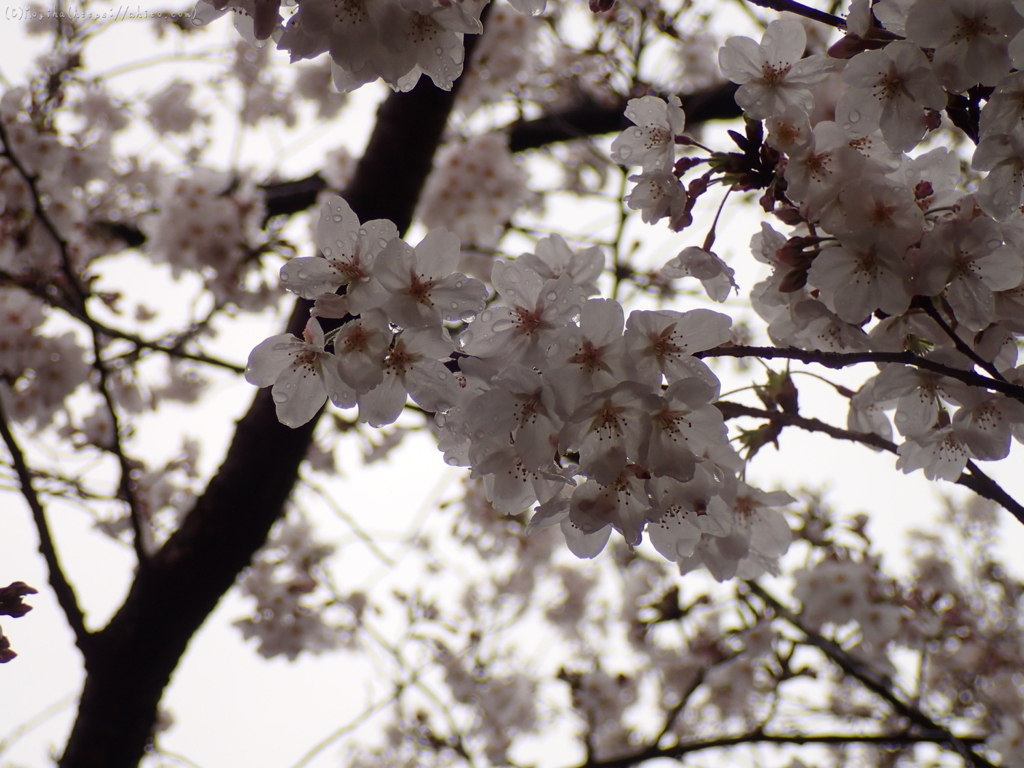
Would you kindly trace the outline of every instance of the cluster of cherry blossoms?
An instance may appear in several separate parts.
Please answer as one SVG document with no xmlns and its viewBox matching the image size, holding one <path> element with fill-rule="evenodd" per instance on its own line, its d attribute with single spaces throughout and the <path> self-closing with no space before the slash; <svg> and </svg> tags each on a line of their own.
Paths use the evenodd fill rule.
<svg viewBox="0 0 1024 768">
<path fill-rule="evenodd" d="M 716 375 L 693 355 L 731 340 L 729 317 L 706 309 L 625 312 L 617 301 L 593 297 L 606 262 L 598 246 L 576 253 L 557 235 L 540 240 L 534 252 L 494 263 L 490 281 L 498 295 L 489 305 L 487 286 L 454 270 L 460 255 L 459 239 L 443 228 L 432 229 L 414 249 L 399 238 L 395 225 L 382 220 L 360 223 L 343 198 L 332 197 L 323 204 L 316 235 L 323 256 L 294 258 L 280 270 L 283 287 L 316 303 L 302 340 L 285 333 L 263 341 L 251 353 L 245 376 L 255 385 L 271 387 L 281 423 L 295 427 L 310 421 L 328 398 L 339 408 L 359 407 L 359 420 L 378 427 L 395 422 L 409 398 L 437 419 L 440 447 L 449 465 L 468 466 L 484 481 L 490 502 L 512 515 L 538 503 L 531 529 L 559 523 L 572 552 L 587 558 L 601 552 L 614 528 L 632 545 L 638 544 L 646 527 L 657 550 L 684 569 L 705 565 L 719 578 L 761 573 L 789 547 L 790 531 L 776 507 L 790 500 L 786 493 L 765 494 L 737 480 L 743 462 L 729 444 L 721 413 L 712 405 L 721 389 Z M 320 318 L 342 321 L 325 335 Z M 447 324 L 459 323 L 454 340 Z"/>
<path fill-rule="evenodd" d="M 463 40 L 464 34 L 482 34 L 481 13 L 490 0 L 355 0 L 351 3 L 332 0 L 297 0 L 284 4 L 298 6 L 286 22 L 280 15 L 281 0 L 200 0 L 192 22 L 198 25 L 206 24 L 230 11 L 234 12 L 236 27 L 245 38 L 260 46 L 272 39 L 296 61 L 329 53 L 334 82 L 339 91 L 348 92 L 381 78 L 396 90 L 409 91 L 425 73 L 439 87 L 449 91 L 462 72 L 465 55 Z M 510 0 L 511 5 L 522 13 L 536 15 L 544 10 L 546 0 Z"/>
<path fill-rule="evenodd" d="M 691 208 L 715 179 L 742 189 L 767 188 L 761 206 L 792 228 L 784 235 L 765 222 L 750 244 L 754 257 L 774 270 L 751 291 L 751 300 L 775 345 L 828 352 L 915 352 L 958 373 L 980 368 L 995 386 L 1024 380 L 1017 363 L 1017 335 L 1024 331 L 1024 217 L 1020 212 L 1024 182 L 1024 120 L 1021 73 L 1012 68 L 1024 65 L 1024 9 L 1009 2 L 855 2 L 850 5 L 846 37 L 825 55 L 805 55 L 807 37 L 802 23 L 786 17 L 769 24 L 760 43 L 743 36 L 728 39 L 718 55 L 722 73 L 739 86 L 736 99 L 748 118 L 747 137 L 736 137 L 743 154 L 677 157 L 677 145 L 700 146 L 680 134 L 685 120 L 677 100 L 649 96 L 632 100 L 626 114 L 635 125 L 613 143 L 613 160 L 642 168 L 625 202 L 651 224 L 666 217 L 673 231 L 692 224 Z M 866 383 L 851 402 L 850 427 L 892 439 L 892 426 L 884 411 L 895 409 L 895 426 L 904 438 L 897 466 L 908 472 L 923 468 L 927 477 L 957 480 L 969 459 L 998 460 L 1008 455 L 1011 435 L 1024 436 L 1024 406 L 1020 394 L 989 391 L 941 374 L 892 362 Z M 948 101 L 978 99 L 979 88 L 987 95 L 972 163 L 981 180 L 964 194 L 957 154 L 942 147 L 908 156 L 939 125 Z M 710 298 L 723 302 L 734 284 L 732 270 L 708 248 L 689 247 L 662 268 L 666 278 L 698 277 Z M 682 176 L 705 161 L 713 169 L 684 186 Z"/>
</svg>

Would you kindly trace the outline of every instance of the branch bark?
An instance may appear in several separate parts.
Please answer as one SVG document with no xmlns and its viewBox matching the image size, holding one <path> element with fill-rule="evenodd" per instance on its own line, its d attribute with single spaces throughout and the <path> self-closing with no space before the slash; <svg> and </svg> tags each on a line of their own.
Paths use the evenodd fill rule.
<svg viewBox="0 0 1024 768">
<path fill-rule="evenodd" d="M 104 629 L 92 635 L 84 656 L 87 675 L 75 724 L 60 763 L 61 768 L 130 768 L 137 765 L 150 741 L 160 698 L 190 640 L 263 542 L 291 493 L 311 441 L 316 419 L 296 430 L 279 424 L 269 389 L 259 390 L 249 411 L 239 422 L 224 462 L 179 529 L 159 552 L 142 564 L 123 605 Z M 389 218 L 403 231 L 408 227 L 453 104 L 454 94 L 441 91 L 424 78 L 411 92 L 391 95 L 382 105 L 369 143 L 345 197 L 360 219 Z M 298 299 L 287 325 L 290 332 L 302 331 L 311 303 Z"/>
</svg>

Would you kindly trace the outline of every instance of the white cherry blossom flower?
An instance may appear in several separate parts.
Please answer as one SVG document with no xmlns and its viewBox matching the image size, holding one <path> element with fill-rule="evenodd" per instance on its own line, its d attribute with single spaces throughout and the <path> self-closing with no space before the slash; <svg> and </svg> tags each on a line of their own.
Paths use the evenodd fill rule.
<svg viewBox="0 0 1024 768">
<path fill-rule="evenodd" d="M 460 244 L 458 236 L 440 227 L 430 231 L 414 249 L 403 241 L 397 238 L 390 241 L 377 258 L 373 268 L 373 276 L 390 295 L 382 306 L 391 321 L 402 327 L 426 327 L 440 324 L 442 320 L 472 320 L 486 305 L 487 290 L 483 283 L 454 271 L 460 259 Z"/>
<path fill-rule="evenodd" d="M 972 455 L 965 442 L 955 435 L 951 425 L 930 430 L 922 435 L 909 437 L 898 449 L 897 468 L 908 474 L 918 469 L 922 469 L 929 480 L 941 479 L 953 482 L 959 478 Z"/>
<path fill-rule="evenodd" d="M 972 454 L 980 460 L 993 461 L 1004 459 L 1009 453 L 1013 427 L 1024 423 L 1024 403 L 998 394 L 970 389 L 961 399 L 961 406 L 953 416 L 952 428 L 955 435 L 968 446 Z"/>
<path fill-rule="evenodd" d="M 597 282 L 604 270 L 606 259 L 602 246 L 592 246 L 576 252 L 571 249 L 562 236 L 557 234 L 538 239 L 534 254 L 528 253 L 521 254 L 517 261 L 533 270 L 545 280 L 557 279 L 563 274 L 568 275 L 587 297 L 600 293 Z"/>
<path fill-rule="evenodd" d="M 890 315 L 900 315 L 908 309 L 911 298 L 904 283 L 909 274 L 909 269 L 898 250 L 888 242 L 875 236 L 873 232 L 863 230 L 853 234 L 841 236 L 837 247 L 825 248 L 815 257 L 808 274 L 809 283 L 823 290 L 838 316 L 846 322 L 857 324 L 865 321 L 877 308 Z"/>
<path fill-rule="evenodd" d="M 903 41 L 895 41 L 881 50 L 861 52 L 848 62 L 842 74 L 842 80 L 851 88 L 841 97 L 836 109 L 836 122 L 856 135 L 867 135 L 880 128 L 887 145 L 894 151 L 906 151 L 915 147 L 926 131 L 925 109 L 940 110 L 946 107 L 947 98 L 932 70 L 928 59 L 917 45 Z"/>
<path fill-rule="evenodd" d="M 582 304 L 579 327 L 572 325 L 566 326 L 547 350 L 548 368 L 546 375 L 555 391 L 561 412 L 567 415 L 575 410 L 583 398 L 594 392 L 612 388 L 619 382 L 628 378 L 629 369 L 623 332 L 624 313 L 621 304 L 611 299 L 590 299 Z"/>
<path fill-rule="evenodd" d="M 923 48 L 935 49 L 931 65 L 944 86 L 955 93 L 960 93 L 977 84 L 993 86 L 1010 72 L 1011 64 L 1007 49 L 1011 38 L 1024 27 L 1024 20 L 1006 0 L 919 0 L 910 9 L 905 22 L 906 35 L 909 40 Z"/>
<path fill-rule="evenodd" d="M 640 210 L 644 223 L 653 224 L 666 216 L 669 220 L 669 228 L 673 231 L 681 231 L 691 219 L 687 209 L 687 194 L 680 181 L 671 171 L 663 169 L 656 169 L 642 174 L 630 176 L 629 180 L 636 184 L 624 200 L 631 210 Z"/>
<path fill-rule="evenodd" d="M 674 164 L 675 154 L 675 136 L 684 131 L 685 117 L 678 97 L 672 95 L 668 102 L 654 96 L 645 96 L 641 98 L 629 100 L 625 114 L 637 127 L 624 130 L 613 142 L 611 156 L 614 161 L 625 166 L 640 165 L 646 173 L 658 169 L 670 170 Z"/>
<path fill-rule="evenodd" d="M 669 278 L 694 277 L 700 280 L 709 298 L 720 303 L 727 299 L 732 289 L 739 290 L 734 278 L 734 271 L 716 254 L 703 248 L 687 247 L 662 267 L 662 274 Z"/>
<path fill-rule="evenodd" d="M 290 334 L 277 335 L 263 341 L 252 350 L 245 371 L 246 381 L 260 387 L 272 386 L 272 393 L 279 422 L 295 429 L 310 421 L 324 404 L 329 394 L 347 389 L 339 373 L 335 356 L 324 349 L 324 334 L 318 321 L 312 317 L 308 322 L 301 340 Z"/>
<path fill-rule="evenodd" d="M 507 363 L 520 362 L 541 367 L 545 366 L 547 349 L 555 342 L 561 329 L 571 324 L 579 316 L 584 299 L 583 292 L 568 275 L 563 274 L 556 280 L 545 280 L 533 270 L 516 262 L 495 261 L 492 273 L 492 284 L 507 304 L 485 309 L 461 335 L 459 340 L 465 353 L 487 359 L 500 360 Z"/>
<path fill-rule="evenodd" d="M 580 455 L 579 465 L 582 471 L 603 485 L 611 484 L 629 462 L 637 462 L 650 433 L 650 389 L 636 382 L 625 381 L 610 390 L 596 393 L 586 398 L 568 419 L 559 436 L 559 447 L 561 451 L 576 450 Z"/>
<path fill-rule="evenodd" d="M 563 521 L 563 533 L 567 528 L 574 528 L 587 536 L 592 536 L 605 528 L 618 530 L 631 547 L 640 543 L 647 512 L 650 506 L 644 486 L 643 471 L 634 465 L 624 467 L 607 483 L 603 484 L 592 478 L 575 489 L 571 498 L 568 519 Z M 571 550 L 574 543 L 567 537 Z M 598 539 L 592 541 L 591 547 L 597 543 Z"/>
<path fill-rule="evenodd" d="M 381 305 L 388 295 L 372 275 L 373 262 L 390 241 L 398 238 L 398 230 L 392 222 L 385 220 L 373 220 L 361 225 L 348 203 L 342 197 L 334 196 L 323 202 L 317 227 L 317 241 L 324 257 L 302 257 L 290 260 L 281 270 L 281 281 L 284 288 L 304 298 L 315 299 L 322 294 L 335 292 L 342 284 L 346 286 L 345 300 L 347 310 L 353 314 Z"/>
<path fill-rule="evenodd" d="M 663 374 L 670 382 L 696 375 L 712 386 L 718 387 L 718 379 L 701 361 L 693 357 L 691 353 L 713 348 L 729 340 L 731 320 L 728 316 L 705 309 L 697 309 L 682 313 L 670 310 L 654 311 L 632 311 L 626 323 L 626 344 L 635 367 L 638 380 L 654 386 L 660 385 Z"/>
<path fill-rule="evenodd" d="M 803 25 L 793 19 L 778 19 L 769 24 L 759 44 L 746 37 L 730 37 L 719 52 L 719 63 L 723 73 L 729 80 L 741 84 L 735 98 L 750 118 L 759 120 L 782 114 L 790 106 L 796 106 L 809 113 L 813 107 L 811 88 L 821 81 L 831 67 L 825 56 L 815 55 L 804 58 L 806 35 Z"/>
<path fill-rule="evenodd" d="M 392 423 L 398 418 L 405 406 L 407 397 L 411 397 L 418 405 L 430 412 L 443 412 L 455 405 L 459 396 L 459 386 L 453 374 L 441 361 L 447 358 L 453 350 L 453 345 L 443 328 L 408 328 L 396 337 L 384 362 L 382 383 L 358 398 L 360 420 L 377 427 Z"/>
</svg>

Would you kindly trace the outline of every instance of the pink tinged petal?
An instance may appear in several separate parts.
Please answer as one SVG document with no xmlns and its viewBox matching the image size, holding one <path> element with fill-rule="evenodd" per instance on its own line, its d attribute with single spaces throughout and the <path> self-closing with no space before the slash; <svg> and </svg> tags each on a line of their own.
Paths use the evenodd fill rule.
<svg viewBox="0 0 1024 768">
<path fill-rule="evenodd" d="M 491 282 L 501 297 L 508 305 L 519 306 L 531 309 L 535 307 L 545 282 L 534 270 L 514 262 L 506 262 L 502 260 L 496 260 L 492 268 Z"/>
<path fill-rule="evenodd" d="M 695 548 L 701 536 L 701 532 L 684 518 L 681 512 L 676 509 L 671 509 L 664 512 L 658 517 L 649 523 L 647 529 L 649 538 L 655 549 L 667 559 L 674 562 L 692 555 Z"/>
<path fill-rule="evenodd" d="M 328 396 L 332 403 L 341 408 L 351 408 L 357 404 L 357 391 L 348 384 L 346 380 L 342 377 L 337 358 L 332 355 L 325 355 L 325 359 L 320 361 L 318 369 Z"/>
<path fill-rule="evenodd" d="M 440 412 L 448 410 L 458 402 L 460 391 L 458 382 L 452 373 L 444 364 L 437 360 L 423 360 L 411 368 L 405 377 L 410 395 L 415 402 L 427 411 Z"/>
<path fill-rule="evenodd" d="M 330 249 L 330 254 L 324 253 L 329 258 L 339 258 L 352 255 L 358 238 L 359 220 L 347 202 L 342 197 L 334 196 L 326 200 L 321 207 L 320 217 L 317 227 L 317 242 L 321 249 Z"/>
<path fill-rule="evenodd" d="M 316 415 L 327 399 L 327 394 L 323 382 L 311 365 L 293 365 L 284 371 L 273 386 L 272 393 L 278 418 L 281 423 L 292 428 L 296 428 L 307 423 Z"/>
<path fill-rule="evenodd" d="M 426 278 L 439 279 L 451 275 L 455 270 L 459 262 L 461 245 L 459 237 L 441 226 L 431 230 L 415 248 L 416 268 L 418 273 Z"/>
<path fill-rule="evenodd" d="M 304 348 L 304 344 L 294 336 L 290 334 L 283 334 L 268 338 L 255 347 L 250 354 L 245 371 L 245 377 L 248 382 L 259 387 L 265 387 L 273 385 L 285 369 L 291 365 L 295 358 Z"/>
<path fill-rule="evenodd" d="M 481 281 L 469 278 L 460 273 L 453 273 L 435 283 L 430 295 L 434 305 L 443 320 L 470 322 L 483 310 L 486 305 L 488 290 Z"/>
<path fill-rule="evenodd" d="M 508 307 L 499 306 L 483 310 L 474 322 L 459 335 L 459 343 L 463 351 L 467 354 L 484 358 L 492 358 L 503 354 L 513 341 L 512 329 L 514 323 L 515 313 Z M 513 359 L 509 358 L 509 362 L 517 362 L 518 356 Z"/>
<path fill-rule="evenodd" d="M 800 22 L 790 19 L 778 19 L 769 24 L 762 38 L 761 48 L 764 53 L 765 60 L 779 68 L 789 65 L 800 60 L 806 50 L 806 31 Z"/>
<path fill-rule="evenodd" d="M 752 522 L 751 531 L 751 544 L 759 553 L 767 557 L 779 557 L 785 554 L 792 542 L 793 534 L 784 516 L 778 511 L 774 509 L 761 507 Z"/>
<path fill-rule="evenodd" d="M 724 75 L 732 82 L 741 84 L 763 77 L 763 69 L 764 59 L 760 45 L 750 38 L 737 36 L 728 39 L 719 51 L 719 65 Z"/>
<path fill-rule="evenodd" d="M 290 261 L 283 266 L 280 271 L 281 286 L 287 290 L 303 298 L 314 299 L 325 293 L 332 293 L 344 283 L 344 277 L 327 259 L 318 257 L 300 257 Z"/>
<path fill-rule="evenodd" d="M 602 347 L 622 336 L 623 330 L 624 313 L 621 303 L 612 299 L 589 299 L 581 305 L 580 329 L 584 337 L 588 339 L 595 347 Z"/>
<path fill-rule="evenodd" d="M 359 420 L 376 427 L 384 426 L 395 422 L 406 405 L 407 391 L 404 378 L 391 370 L 385 370 L 382 383 L 367 393 L 358 397 L 359 413 Z"/>
<path fill-rule="evenodd" d="M 974 407 L 958 409 L 952 420 L 953 433 L 968 446 L 974 456 L 981 460 L 994 461 L 1004 459 L 1009 453 L 1011 438 L 1011 425 L 1003 416 L 998 406 L 998 401 L 993 397 Z"/>
<path fill-rule="evenodd" d="M 573 523 L 569 517 L 564 517 L 559 524 L 566 541 L 566 545 L 573 554 L 580 558 L 591 559 L 597 556 L 604 548 L 609 540 L 612 528 L 609 524 L 596 531 L 589 533 L 583 531 Z"/>
</svg>

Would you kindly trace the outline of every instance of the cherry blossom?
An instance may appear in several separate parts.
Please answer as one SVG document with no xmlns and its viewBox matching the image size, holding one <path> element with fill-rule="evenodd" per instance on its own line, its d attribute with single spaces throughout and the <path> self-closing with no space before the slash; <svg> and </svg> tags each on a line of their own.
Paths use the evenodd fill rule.
<svg viewBox="0 0 1024 768">
<path fill-rule="evenodd" d="M 931 69 L 931 65 L 919 47 L 903 41 L 895 41 L 880 51 L 864 51 L 849 61 L 842 74 L 843 82 L 851 86 L 836 106 L 837 122 L 854 133 L 866 135 L 880 128 L 887 145 L 895 151 L 905 151 L 915 147 L 926 131 L 925 109 L 940 110 L 946 106 L 946 96 Z"/>
<path fill-rule="evenodd" d="M 255 347 L 250 354 L 245 371 L 246 380 L 259 387 L 271 386 L 278 418 L 285 425 L 294 428 L 300 427 L 312 419 L 324 404 L 330 394 L 346 391 L 347 385 L 342 381 L 335 356 L 325 350 L 325 337 L 319 322 L 313 317 L 307 323 L 302 340 L 288 333 L 271 337 Z"/>
<path fill-rule="evenodd" d="M 349 205 L 342 197 L 333 196 L 323 203 L 317 228 L 317 241 L 324 257 L 299 257 L 288 262 L 281 270 L 281 286 L 304 298 L 315 299 L 325 293 L 332 293 L 342 286 L 346 286 L 345 309 L 355 314 L 380 305 L 387 299 L 387 292 L 373 276 L 373 265 L 378 255 L 390 242 L 398 237 L 397 228 L 390 221 L 374 220 L 361 224 Z"/>
<path fill-rule="evenodd" d="M 612 143 L 612 159 L 623 165 L 640 165 L 645 173 L 657 170 L 670 170 L 674 161 L 675 146 L 674 138 L 684 130 L 685 117 L 678 97 L 670 97 L 668 102 L 654 96 L 645 96 L 638 99 L 631 99 L 628 103 L 625 114 L 636 126 L 621 133 Z"/>
<path fill-rule="evenodd" d="M 724 76 L 741 85 L 736 95 L 736 101 L 752 119 L 763 119 L 782 114 L 788 106 L 796 106 L 808 113 L 814 104 L 810 89 L 823 79 L 827 73 L 829 65 L 824 56 L 816 55 L 805 57 L 806 33 L 803 26 L 795 20 L 779 19 L 769 23 L 760 44 L 746 37 L 730 37 L 719 52 L 719 64 Z"/>
</svg>

